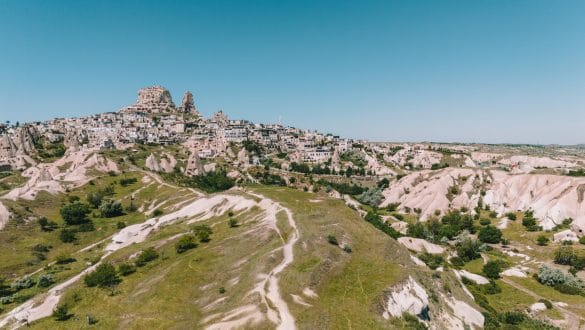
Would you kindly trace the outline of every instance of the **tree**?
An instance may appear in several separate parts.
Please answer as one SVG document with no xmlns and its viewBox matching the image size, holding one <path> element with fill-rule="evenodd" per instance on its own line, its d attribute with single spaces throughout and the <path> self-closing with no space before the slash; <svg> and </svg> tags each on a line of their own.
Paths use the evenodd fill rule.
<svg viewBox="0 0 585 330">
<path fill-rule="evenodd" d="M 543 235 L 539 235 L 537 238 L 537 244 L 540 246 L 546 246 L 550 240 L 547 236 Z"/>
<path fill-rule="evenodd" d="M 191 235 L 183 235 L 178 241 L 175 245 L 176 252 L 178 253 L 182 253 L 189 250 L 197 247 L 197 244 L 195 240 L 195 237 Z"/>
<path fill-rule="evenodd" d="M 495 261 L 488 261 L 483 267 L 483 272 L 488 278 L 493 279 L 497 279 L 500 277 L 501 267 L 499 262 Z"/>
<path fill-rule="evenodd" d="M 76 202 L 64 206 L 60 209 L 60 213 L 66 225 L 77 225 L 87 223 L 90 221 L 86 216 L 91 212 L 87 204 Z"/>
<path fill-rule="evenodd" d="M 491 225 L 487 225 L 489 226 L 482 227 L 479 231 L 478 238 L 481 242 L 488 243 L 498 243 L 501 241 L 502 235 L 502 231 L 497 228 Z"/>
<path fill-rule="evenodd" d="M 458 257 L 462 259 L 465 262 L 467 262 L 481 257 L 480 252 L 480 243 L 476 240 L 467 238 L 456 244 L 456 249 Z"/>
<path fill-rule="evenodd" d="M 158 258 L 159 256 L 155 249 L 151 247 L 144 250 L 142 251 L 138 257 L 135 263 L 138 267 L 141 267 L 145 265 L 149 262 L 154 260 Z"/>
<path fill-rule="evenodd" d="M 195 235 L 196 235 L 200 242 L 205 243 L 209 242 L 210 240 L 210 235 L 212 234 L 212 230 L 210 226 L 208 225 L 197 225 L 193 227 L 193 231 Z"/>
<path fill-rule="evenodd" d="M 106 200 L 103 200 L 99 208 L 99 209 L 101 213 L 102 217 L 109 218 L 123 215 L 123 208 L 120 202 L 109 199 L 104 199 Z"/>
<path fill-rule="evenodd" d="M 329 235 L 327 236 L 327 240 L 330 244 L 334 245 L 338 245 L 338 242 L 335 236 L 333 235 Z"/>
<path fill-rule="evenodd" d="M 76 240 L 76 236 L 74 231 L 70 229 L 64 228 L 66 229 L 62 229 L 59 236 L 60 240 L 65 243 L 71 243 L 75 241 Z"/>
<path fill-rule="evenodd" d="M 95 287 L 97 286 L 103 288 L 111 288 L 118 284 L 121 281 L 117 274 L 115 267 L 110 263 L 103 263 L 96 268 L 96 270 L 85 276 L 84 280 L 85 284 L 89 287 Z"/>
<path fill-rule="evenodd" d="M 50 231 L 53 229 L 50 222 L 49 221 L 46 217 L 42 217 L 37 220 L 37 222 L 42 230 L 40 231 Z"/>
<path fill-rule="evenodd" d="M 72 315 L 69 312 L 68 306 L 63 304 L 64 305 L 58 305 L 53 311 L 53 317 L 58 321 L 65 321 L 69 319 Z"/>
<path fill-rule="evenodd" d="M 49 274 L 42 274 L 44 275 L 40 275 L 37 281 L 37 286 L 43 288 L 48 287 L 52 284 L 54 283 L 53 277 Z"/>
</svg>

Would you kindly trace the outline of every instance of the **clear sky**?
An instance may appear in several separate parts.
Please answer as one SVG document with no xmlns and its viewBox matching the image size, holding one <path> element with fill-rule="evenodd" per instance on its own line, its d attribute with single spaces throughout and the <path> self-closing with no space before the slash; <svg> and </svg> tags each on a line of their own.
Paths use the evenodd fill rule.
<svg viewBox="0 0 585 330">
<path fill-rule="evenodd" d="M 0 121 L 28 121 L 112 111 L 133 103 L 140 87 L 158 84 L 168 87 L 178 104 L 185 90 L 191 90 L 202 113 L 207 116 L 221 108 L 232 118 L 243 118 L 258 122 L 277 122 L 280 116 L 285 124 L 358 138 L 393 141 L 440 141 L 574 144 L 585 142 L 585 1 L 494 0 L 426 1 L 317 1 L 313 0 L 275 1 L 145 1 L 42 1 L 0 0 Z"/>
</svg>

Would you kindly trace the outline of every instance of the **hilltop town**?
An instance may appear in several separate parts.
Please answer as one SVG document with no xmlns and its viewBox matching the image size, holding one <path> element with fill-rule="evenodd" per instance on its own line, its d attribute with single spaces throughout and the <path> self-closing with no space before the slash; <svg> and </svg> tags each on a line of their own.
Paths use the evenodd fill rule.
<svg viewBox="0 0 585 330">
<path fill-rule="evenodd" d="M 221 110 L 204 119 L 191 92 L 185 92 L 178 106 L 167 89 L 155 86 L 139 89 L 136 103 L 115 111 L 76 118 L 57 118 L 42 122 L 0 124 L 0 249 L 11 252 L 0 255 L 0 327 L 72 328 L 85 326 L 150 328 L 344 328 L 349 321 L 375 328 L 455 329 L 516 327 L 520 329 L 584 328 L 585 319 L 585 152 L 581 146 L 496 145 L 417 142 L 372 142 L 278 124 L 253 123 L 244 119 L 231 119 Z"/>
</svg>

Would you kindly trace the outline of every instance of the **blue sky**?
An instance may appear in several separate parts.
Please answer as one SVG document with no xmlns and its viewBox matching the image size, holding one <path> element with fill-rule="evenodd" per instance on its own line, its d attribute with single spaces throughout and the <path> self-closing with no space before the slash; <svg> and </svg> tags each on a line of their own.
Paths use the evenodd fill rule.
<svg viewBox="0 0 585 330">
<path fill-rule="evenodd" d="M 350 137 L 392 141 L 436 141 L 536 143 L 585 143 L 585 2 L 568 0 L 460 1 L 229 1 L 4 1 L 0 2 L 0 120 L 27 121 L 114 111 L 135 101 L 137 88 L 157 84 L 167 87 L 179 103 L 185 89 L 195 93 L 197 105 L 205 116 L 221 108 L 231 117 L 249 119 L 256 122 L 276 122 L 280 116 L 285 124 L 335 133 Z"/>
</svg>

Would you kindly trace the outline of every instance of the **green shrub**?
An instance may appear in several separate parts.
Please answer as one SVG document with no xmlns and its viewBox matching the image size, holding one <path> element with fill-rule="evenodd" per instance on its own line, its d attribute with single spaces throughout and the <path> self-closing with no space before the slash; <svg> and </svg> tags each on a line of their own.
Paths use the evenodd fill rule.
<svg viewBox="0 0 585 330">
<path fill-rule="evenodd" d="M 62 242 L 67 243 L 71 243 L 75 241 L 76 239 L 75 231 L 65 228 L 60 231 L 59 237 Z"/>
<path fill-rule="evenodd" d="M 127 276 L 135 272 L 136 271 L 136 267 L 134 265 L 127 263 L 123 263 L 118 266 L 118 273 L 123 276 Z"/>
<path fill-rule="evenodd" d="M 43 288 L 44 288 L 48 287 L 54 283 L 53 277 L 49 274 L 43 274 L 39 276 L 37 280 L 37 286 Z"/>
<path fill-rule="evenodd" d="M 100 205 L 99 208 L 102 217 L 107 218 L 115 217 L 123 215 L 123 208 L 120 202 L 109 199 L 104 199 Z"/>
<path fill-rule="evenodd" d="M 89 287 L 95 287 L 97 286 L 102 288 L 111 287 L 115 286 L 121 281 L 117 274 L 115 267 L 110 263 L 103 263 L 97 267 L 94 271 L 86 275 L 84 279 L 85 284 Z"/>
<path fill-rule="evenodd" d="M 485 276 L 491 279 L 497 279 L 500 277 L 501 267 L 499 262 L 495 261 L 488 261 L 483 267 L 482 271 Z"/>
<path fill-rule="evenodd" d="M 67 305 L 61 304 L 63 305 L 58 305 L 53 311 L 52 316 L 58 321 L 65 321 L 72 317 L 72 316 L 69 312 Z"/>
<path fill-rule="evenodd" d="M 550 240 L 547 236 L 543 235 L 539 235 L 537 238 L 537 245 L 542 246 L 546 246 Z"/>
<path fill-rule="evenodd" d="M 196 225 L 193 227 L 193 231 L 196 236 L 200 242 L 205 243 L 209 242 L 210 240 L 210 235 L 212 234 L 212 230 L 210 226 L 208 225 Z"/>
<path fill-rule="evenodd" d="M 228 220 L 228 224 L 230 228 L 233 228 L 238 227 L 238 223 L 237 219 L 233 218 L 229 218 Z"/>
<path fill-rule="evenodd" d="M 488 243 L 498 243 L 501 241 L 502 235 L 502 231 L 497 228 L 493 226 L 489 225 L 488 226 L 482 227 L 479 231 L 478 238 L 481 242 Z"/>
<path fill-rule="evenodd" d="M 76 202 L 74 203 L 63 206 L 60 210 L 60 213 L 66 225 L 77 225 L 86 223 L 90 220 L 86 216 L 91 212 L 87 204 Z"/>
<path fill-rule="evenodd" d="M 480 224 L 480 225 L 484 226 L 489 225 L 491 224 L 491 220 L 486 218 L 481 218 L 479 222 Z"/>
<path fill-rule="evenodd" d="M 338 244 L 337 238 L 333 235 L 328 235 L 327 238 L 327 240 L 330 244 L 335 245 L 337 246 Z"/>
<path fill-rule="evenodd" d="M 157 209 L 153 211 L 153 214 L 152 212 L 153 217 L 157 217 L 161 216 L 164 212 L 160 209 Z"/>
<path fill-rule="evenodd" d="M 143 250 L 137 258 L 136 263 L 135 261 L 136 266 L 141 267 L 154 260 L 158 258 L 159 256 L 155 249 L 151 247 L 144 250 Z"/>
<path fill-rule="evenodd" d="M 344 245 L 343 250 L 347 253 L 352 253 L 352 249 L 351 246 L 347 245 Z"/>
<path fill-rule="evenodd" d="M 176 252 L 178 253 L 182 253 L 189 250 L 197 247 L 197 244 L 195 240 L 195 237 L 191 235 L 183 235 L 178 241 L 175 245 Z"/>
</svg>

